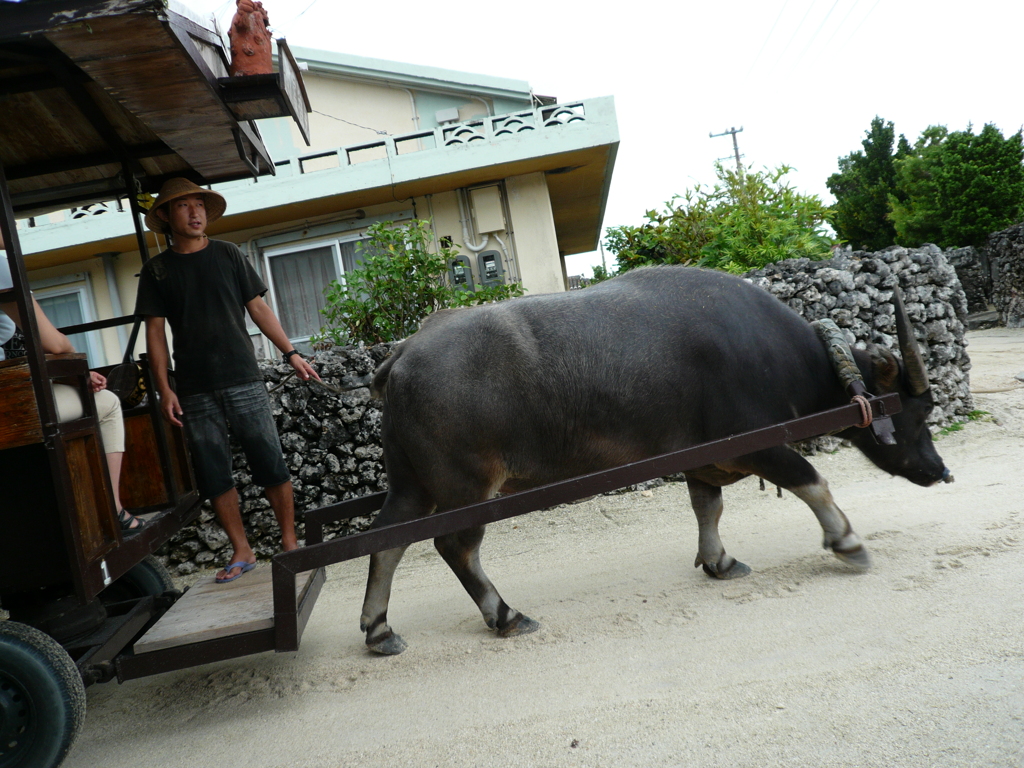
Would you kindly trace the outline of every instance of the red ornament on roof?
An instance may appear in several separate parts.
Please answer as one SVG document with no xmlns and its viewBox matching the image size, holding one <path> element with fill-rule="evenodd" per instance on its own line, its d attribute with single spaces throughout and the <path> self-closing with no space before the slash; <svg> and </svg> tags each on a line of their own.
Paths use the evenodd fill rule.
<svg viewBox="0 0 1024 768">
<path fill-rule="evenodd" d="M 237 8 L 228 33 L 230 41 L 231 62 L 229 69 L 230 77 L 273 73 L 268 15 L 261 2 L 252 0 L 236 0 Z"/>
</svg>

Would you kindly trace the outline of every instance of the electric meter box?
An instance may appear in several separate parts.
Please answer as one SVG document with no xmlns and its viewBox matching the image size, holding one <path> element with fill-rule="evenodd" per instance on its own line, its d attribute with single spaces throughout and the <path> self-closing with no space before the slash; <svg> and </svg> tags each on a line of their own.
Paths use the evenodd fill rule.
<svg viewBox="0 0 1024 768">
<path fill-rule="evenodd" d="M 489 250 L 481 252 L 477 255 L 478 263 L 478 271 L 480 284 L 485 287 L 500 285 L 505 284 L 505 275 L 503 266 L 501 260 L 501 254 L 497 251 Z"/>
<path fill-rule="evenodd" d="M 462 290 L 475 291 L 471 262 L 467 256 L 460 255 L 448 261 L 450 284 L 457 290 Z"/>
</svg>

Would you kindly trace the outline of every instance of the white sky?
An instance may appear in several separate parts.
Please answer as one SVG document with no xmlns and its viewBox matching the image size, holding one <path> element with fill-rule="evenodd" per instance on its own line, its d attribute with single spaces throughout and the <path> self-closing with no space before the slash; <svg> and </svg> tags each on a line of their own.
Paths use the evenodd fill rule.
<svg viewBox="0 0 1024 768">
<path fill-rule="evenodd" d="M 764 0 L 645 2 L 607 6 L 563 0 L 478 3 L 342 2 L 335 0 L 265 0 L 273 31 L 295 45 L 529 81 L 535 92 L 567 101 L 613 94 L 621 139 L 603 226 L 642 223 L 644 213 L 696 184 L 714 182 L 714 160 L 732 155 L 731 138 L 707 136 L 735 126 L 745 165 L 757 168 L 787 163 L 798 170 L 788 178 L 799 190 L 832 201 L 824 181 L 836 170 L 838 157 L 858 149 L 873 116 L 879 114 L 912 142 L 927 125 L 942 124 L 953 130 L 993 122 L 1007 135 L 1016 132 L 1024 122 L 1021 94 L 1020 32 L 1024 7 L 1014 2 L 953 3 L 946 0 Z M 234 10 L 234 0 L 183 0 L 205 16 L 214 11 L 225 30 Z M 586 273 L 601 256 L 590 254 L 567 258 L 569 273 Z"/>
</svg>

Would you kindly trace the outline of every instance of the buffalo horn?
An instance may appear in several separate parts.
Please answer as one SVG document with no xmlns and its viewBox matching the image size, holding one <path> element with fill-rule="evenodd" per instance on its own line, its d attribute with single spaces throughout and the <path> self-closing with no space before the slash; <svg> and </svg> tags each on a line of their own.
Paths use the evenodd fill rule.
<svg viewBox="0 0 1024 768">
<path fill-rule="evenodd" d="M 895 321 L 901 354 L 903 358 L 909 388 L 912 396 L 918 396 L 929 390 L 929 382 L 926 368 L 915 337 L 914 332 L 904 307 L 899 286 L 893 289 L 893 300 L 895 307 Z"/>
</svg>

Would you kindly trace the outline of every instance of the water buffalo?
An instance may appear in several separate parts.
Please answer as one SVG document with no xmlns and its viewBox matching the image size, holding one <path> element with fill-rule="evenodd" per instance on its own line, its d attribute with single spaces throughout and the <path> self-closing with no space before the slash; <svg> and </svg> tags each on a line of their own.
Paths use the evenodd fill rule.
<svg viewBox="0 0 1024 768">
<path fill-rule="evenodd" d="M 810 324 L 774 297 L 741 279 L 717 272 L 673 266 L 640 269 L 581 291 L 524 298 L 478 307 L 436 312 L 380 366 L 373 379 L 373 392 L 383 400 L 382 434 L 389 492 L 375 525 L 397 523 L 491 498 L 499 491 L 521 490 L 608 468 L 849 403 L 823 345 Z M 833 500 L 827 483 L 806 459 L 783 445 L 685 473 L 691 501 L 700 528 L 696 564 L 718 579 L 745 576 L 751 569 L 726 553 L 718 533 L 723 486 L 754 474 L 793 493 L 810 506 L 823 528 L 825 546 L 854 568 L 869 568 L 870 554 Z M 853 354 L 870 393 L 899 392 L 903 411 L 894 417 L 897 445 L 877 445 L 867 430 L 852 428 L 844 434 L 881 469 L 924 486 L 949 477 L 924 421 L 932 407 L 927 375 L 901 302 L 896 303 L 904 364 L 886 349 L 875 346 Z M 484 527 L 435 538 L 435 546 L 477 604 L 487 625 L 506 637 L 533 631 L 539 625 L 504 602 L 481 567 L 479 553 Z M 386 654 L 400 653 L 407 645 L 386 623 L 392 578 L 405 547 L 372 555 L 361 623 L 369 649 Z"/>
</svg>

